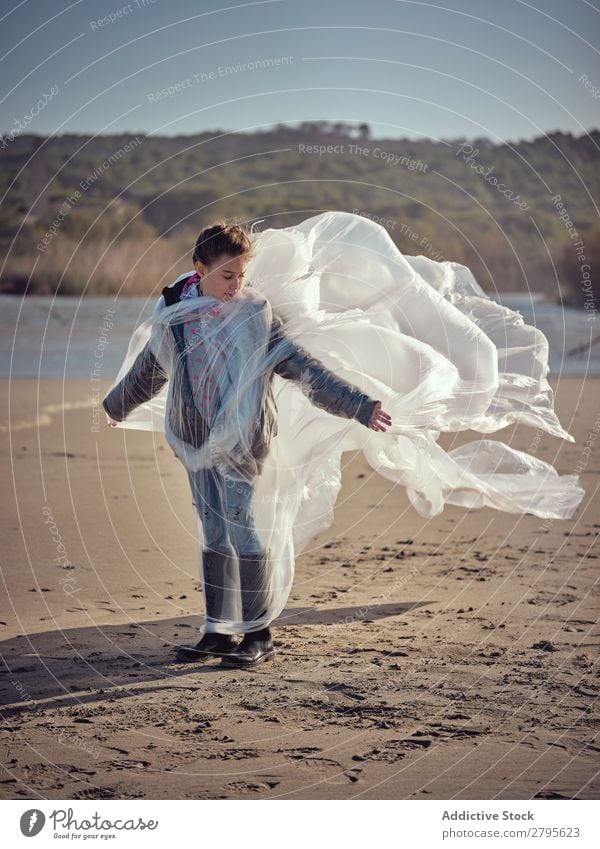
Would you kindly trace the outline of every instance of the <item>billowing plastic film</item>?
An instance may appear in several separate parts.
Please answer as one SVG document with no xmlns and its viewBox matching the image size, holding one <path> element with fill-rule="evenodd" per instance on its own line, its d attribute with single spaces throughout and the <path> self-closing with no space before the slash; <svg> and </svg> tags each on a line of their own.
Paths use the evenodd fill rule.
<svg viewBox="0 0 600 849">
<path fill-rule="evenodd" d="M 124 362 L 103 406 L 121 427 L 160 430 L 187 469 L 196 516 L 206 607 L 205 629 L 229 633 L 259 629 L 282 613 L 292 585 L 295 559 L 314 535 L 330 526 L 341 483 L 341 453 L 359 448 L 374 471 L 405 487 L 411 503 L 422 516 L 435 516 L 447 503 L 470 508 L 487 506 L 513 513 L 531 513 L 544 518 L 571 518 L 584 494 L 576 475 L 561 475 L 546 461 L 496 440 L 477 439 L 446 452 L 437 443 L 440 432 L 471 430 L 487 434 L 517 422 L 574 442 L 557 418 L 548 381 L 548 342 L 541 331 L 524 323 L 522 315 L 490 300 L 464 265 L 401 255 L 384 228 L 358 215 L 328 211 L 293 227 L 252 233 L 254 256 L 246 268 L 247 285 L 226 304 L 204 295 L 167 306 L 161 296 L 150 319 L 135 330 Z M 377 399 L 391 416 L 393 425 L 383 433 L 366 428 Z"/>
</svg>

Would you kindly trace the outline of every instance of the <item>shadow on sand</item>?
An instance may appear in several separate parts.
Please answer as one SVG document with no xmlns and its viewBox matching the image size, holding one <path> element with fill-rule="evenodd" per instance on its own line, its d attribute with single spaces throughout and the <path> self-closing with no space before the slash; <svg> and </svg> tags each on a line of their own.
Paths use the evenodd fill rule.
<svg viewBox="0 0 600 849">
<path fill-rule="evenodd" d="M 6 640 L 0 643 L 0 701 L 4 718 L 38 709 L 85 704 L 89 702 L 112 701 L 136 694 L 136 687 L 143 684 L 144 692 L 175 686 L 177 679 L 190 673 L 223 675 L 225 670 L 218 668 L 218 661 L 200 664 L 183 664 L 175 662 L 173 655 L 174 647 L 183 643 L 192 643 L 198 640 L 200 619 L 197 615 L 179 618 L 115 625 L 90 626 L 61 630 L 53 630 Z M 433 602 L 422 601 L 329 609 L 303 608 L 287 608 L 273 623 L 277 656 L 294 655 L 286 628 L 313 625 L 342 627 L 353 622 L 364 622 L 402 615 L 408 611 Z M 315 657 L 328 657 L 325 634 L 322 652 L 314 652 Z M 240 674 L 235 670 L 227 670 L 227 674 Z M 345 653 L 351 653 L 355 647 L 349 646 Z M 146 686 L 153 681 L 157 686 Z"/>
</svg>

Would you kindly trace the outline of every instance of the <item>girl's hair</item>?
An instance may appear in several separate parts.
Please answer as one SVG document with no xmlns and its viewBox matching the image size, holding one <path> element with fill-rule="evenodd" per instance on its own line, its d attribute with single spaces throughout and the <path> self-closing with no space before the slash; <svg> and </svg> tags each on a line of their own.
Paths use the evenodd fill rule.
<svg viewBox="0 0 600 849">
<path fill-rule="evenodd" d="M 193 262 L 199 261 L 210 266 L 221 254 L 228 254 L 235 257 L 245 254 L 251 254 L 252 245 L 248 231 L 244 224 L 235 223 L 229 224 L 224 221 L 219 221 L 204 228 L 197 238 L 193 254 Z"/>
</svg>

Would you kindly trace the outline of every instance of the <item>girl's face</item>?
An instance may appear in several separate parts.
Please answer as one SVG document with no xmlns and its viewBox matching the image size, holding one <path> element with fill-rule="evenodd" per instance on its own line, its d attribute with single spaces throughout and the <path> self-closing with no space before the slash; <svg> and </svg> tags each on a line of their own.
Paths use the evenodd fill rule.
<svg viewBox="0 0 600 849">
<path fill-rule="evenodd" d="M 250 258 L 246 255 L 232 257 L 228 254 L 220 254 L 210 266 L 198 261 L 194 262 L 195 269 L 202 278 L 200 286 L 204 295 L 213 297 L 224 302 L 228 301 L 238 293 L 245 283 L 245 270 Z"/>
</svg>

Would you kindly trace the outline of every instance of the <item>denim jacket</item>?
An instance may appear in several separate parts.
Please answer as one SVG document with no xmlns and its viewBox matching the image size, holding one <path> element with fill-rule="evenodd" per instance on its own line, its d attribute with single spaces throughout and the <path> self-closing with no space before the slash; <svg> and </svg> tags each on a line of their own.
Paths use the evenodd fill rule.
<svg viewBox="0 0 600 849">
<path fill-rule="evenodd" d="M 292 354 L 276 364 L 272 370 L 283 378 L 311 386 L 311 402 L 316 406 L 336 416 L 357 420 L 367 427 L 377 401 L 332 372 L 321 362 L 301 347 L 294 344 Z M 126 375 L 103 399 L 102 404 L 107 414 L 116 421 L 123 421 L 133 409 L 156 395 L 168 380 L 168 376 L 153 354 L 147 342 Z M 178 397 L 173 396 L 170 408 L 170 425 L 176 437 L 195 447 L 200 447 L 207 437 L 207 426 L 197 410 L 188 376 L 185 356 L 176 357 L 176 367 L 181 369 L 181 380 L 172 381 Z M 277 434 L 277 409 L 273 393 L 271 374 L 265 399 L 254 433 L 251 453 L 259 464 L 267 454 L 272 437 Z M 185 278 L 163 289 L 164 304 L 168 306 L 179 301 Z M 283 323 L 279 317 L 273 315 L 269 351 L 284 332 Z M 176 344 L 183 354 L 183 338 L 180 326 L 172 326 Z"/>
</svg>

